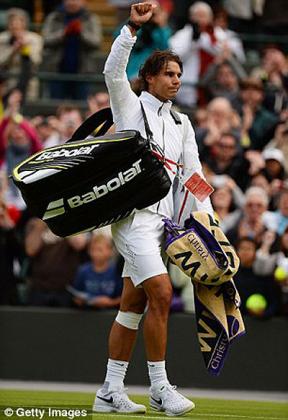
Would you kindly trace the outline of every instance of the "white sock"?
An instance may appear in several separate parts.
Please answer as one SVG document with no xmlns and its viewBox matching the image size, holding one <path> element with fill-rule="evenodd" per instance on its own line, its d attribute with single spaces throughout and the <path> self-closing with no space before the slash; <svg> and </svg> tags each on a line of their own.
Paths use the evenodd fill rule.
<svg viewBox="0 0 288 420">
<path fill-rule="evenodd" d="M 149 377 L 151 382 L 151 385 L 155 385 L 157 383 L 169 383 L 168 378 L 167 380 L 167 375 L 165 367 L 165 359 L 164 361 L 160 361 L 156 362 L 147 361 Z"/>
<path fill-rule="evenodd" d="M 104 384 L 104 388 L 106 387 L 110 389 L 114 387 L 124 386 L 124 381 L 129 362 L 118 360 L 108 359 L 106 376 L 105 379 Z"/>
</svg>

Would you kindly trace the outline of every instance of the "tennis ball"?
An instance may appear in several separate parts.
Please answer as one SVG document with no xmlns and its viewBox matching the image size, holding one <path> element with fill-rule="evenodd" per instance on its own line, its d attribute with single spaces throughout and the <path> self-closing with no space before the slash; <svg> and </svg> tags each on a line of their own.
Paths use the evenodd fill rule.
<svg viewBox="0 0 288 420">
<path fill-rule="evenodd" d="M 287 278 L 288 274 L 287 274 L 285 269 L 281 266 L 277 267 L 274 273 L 274 276 L 277 281 L 281 282 L 285 280 Z"/>
<path fill-rule="evenodd" d="M 267 302 L 264 296 L 260 294 L 252 294 L 254 295 L 250 295 L 246 302 L 246 308 L 251 311 L 254 312 L 260 312 L 265 310 L 267 306 Z"/>
</svg>

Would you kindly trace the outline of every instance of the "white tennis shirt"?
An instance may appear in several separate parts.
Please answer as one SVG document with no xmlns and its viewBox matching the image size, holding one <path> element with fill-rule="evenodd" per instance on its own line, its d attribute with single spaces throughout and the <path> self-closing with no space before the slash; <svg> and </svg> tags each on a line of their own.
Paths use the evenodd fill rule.
<svg viewBox="0 0 288 420">
<path fill-rule="evenodd" d="M 170 113 L 172 102 L 170 101 L 163 102 L 144 90 L 139 98 L 131 89 L 126 73 L 126 69 L 130 53 L 136 41 L 136 35 L 134 38 L 126 24 L 122 29 L 120 34 L 114 42 L 104 68 L 105 81 L 109 92 L 111 105 L 116 131 L 125 130 L 138 130 L 145 139 L 146 137 L 144 122 L 140 102 L 143 104 L 154 139 L 165 152 L 165 157 L 176 162 L 180 162 L 184 164 L 183 175 L 184 180 L 190 177 L 192 173 L 196 171 L 203 176 L 194 131 L 190 122 L 186 115 L 179 113 L 182 123 L 181 125 L 176 125 L 174 120 Z M 172 219 L 174 215 L 173 188 L 170 188 L 169 194 L 159 202 L 147 208 L 151 211 L 155 212 Z M 203 203 L 195 199 L 196 205 L 194 209 L 206 211 L 212 214 L 213 212 L 210 200 L 208 197 Z M 175 176 L 171 171 L 168 172 L 173 185 Z"/>
</svg>

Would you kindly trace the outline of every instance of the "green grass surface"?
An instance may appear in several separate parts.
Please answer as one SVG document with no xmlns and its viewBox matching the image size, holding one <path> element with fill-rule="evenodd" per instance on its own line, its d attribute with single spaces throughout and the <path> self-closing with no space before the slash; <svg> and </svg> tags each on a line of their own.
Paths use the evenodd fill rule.
<svg viewBox="0 0 288 420">
<path fill-rule="evenodd" d="M 66 392 L 28 391 L 0 390 L 0 407 L 1 405 L 0 419 L 40 419 L 40 411 L 36 412 L 36 408 L 41 410 L 45 409 L 45 413 L 41 420 L 55 420 L 64 419 L 75 420 L 79 419 L 96 420 L 136 419 L 138 418 L 153 419 L 168 418 L 162 413 L 158 413 L 150 409 L 148 403 L 148 398 L 143 396 L 137 396 L 133 397 L 133 401 L 147 405 L 148 409 L 146 415 L 103 414 L 91 414 L 91 408 L 95 394 L 88 393 Z M 273 420 L 288 419 L 288 403 L 281 403 L 245 401 L 217 400 L 210 399 L 194 398 L 196 408 L 190 413 L 177 418 L 181 418 L 199 420 L 225 420 L 229 419 L 234 420 Z M 61 411 L 61 416 L 57 415 L 52 416 L 48 409 L 49 407 L 59 410 L 87 410 L 87 416 L 75 415 L 74 418 L 71 412 Z M 14 410 L 14 414 L 10 417 L 5 416 L 4 411 L 8 406 Z M 35 410 L 25 413 L 22 410 L 17 416 L 15 413 L 16 409 L 20 407 L 29 410 Z"/>
</svg>

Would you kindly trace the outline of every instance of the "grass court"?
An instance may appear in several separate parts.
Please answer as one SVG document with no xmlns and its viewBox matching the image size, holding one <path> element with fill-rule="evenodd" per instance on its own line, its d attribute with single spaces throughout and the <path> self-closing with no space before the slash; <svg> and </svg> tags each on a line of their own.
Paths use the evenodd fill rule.
<svg viewBox="0 0 288 420">
<path fill-rule="evenodd" d="M 73 392 L 30 391 L 10 390 L 0 390 L 0 419 L 6 420 L 25 419 L 40 419 L 40 409 L 43 414 L 42 420 L 58 420 L 62 419 L 77 420 L 104 420 L 131 419 L 131 420 L 144 418 L 148 420 L 152 420 L 170 418 L 161 413 L 155 412 L 149 408 L 148 400 L 148 396 L 133 396 L 133 401 L 146 405 L 148 409 L 146 415 L 139 415 L 92 413 L 91 409 L 95 393 Z M 180 419 L 207 420 L 281 420 L 288 419 L 288 403 L 274 402 L 239 401 L 201 398 L 192 398 L 197 407 L 191 412 L 182 417 L 175 417 Z M 82 415 L 74 416 L 70 410 L 86 410 L 88 415 Z M 8 407 L 14 411 L 10 411 L 10 416 L 5 415 L 4 410 Z M 18 415 L 15 412 L 20 406 L 21 410 Z M 59 412 L 54 410 L 61 410 L 61 416 L 57 415 Z M 30 410 L 34 409 L 33 416 Z M 38 408 L 39 411 L 34 410 Z"/>
</svg>

